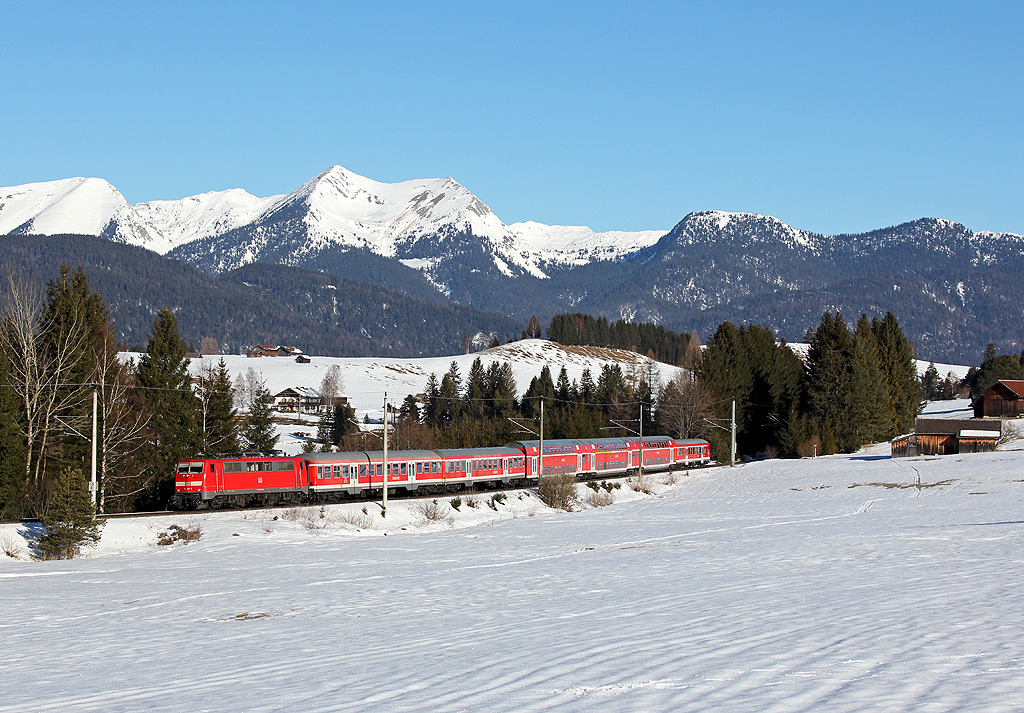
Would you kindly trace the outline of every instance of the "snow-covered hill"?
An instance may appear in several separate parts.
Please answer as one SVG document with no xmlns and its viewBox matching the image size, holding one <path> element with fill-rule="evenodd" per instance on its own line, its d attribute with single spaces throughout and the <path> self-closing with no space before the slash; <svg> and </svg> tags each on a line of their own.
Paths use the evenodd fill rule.
<svg viewBox="0 0 1024 713">
<path fill-rule="evenodd" d="M 344 390 L 361 421 L 365 414 L 379 419 L 383 412 L 383 396 L 386 391 L 392 404 L 399 404 L 407 395 L 423 393 L 430 374 L 434 372 L 440 380 L 454 361 L 462 378 L 466 377 L 474 360 L 479 357 L 485 369 L 493 362 L 511 364 L 520 397 L 546 364 L 555 379 L 564 365 L 569 381 L 580 379 L 584 370 L 589 368 L 596 381 L 604 365 L 619 365 L 625 376 L 642 374 L 650 359 L 630 351 L 593 347 L 567 347 L 545 340 L 531 338 L 471 354 L 416 359 L 311 357 L 310 363 L 297 363 L 294 359 L 277 357 L 251 358 L 235 355 L 211 356 L 192 360 L 191 370 L 197 374 L 204 361 L 224 359 L 233 380 L 251 368 L 261 375 L 272 394 L 294 386 L 318 388 L 329 368 L 338 365 L 344 384 Z M 662 382 L 670 380 L 682 371 L 679 367 L 653 362 Z"/>
</svg>

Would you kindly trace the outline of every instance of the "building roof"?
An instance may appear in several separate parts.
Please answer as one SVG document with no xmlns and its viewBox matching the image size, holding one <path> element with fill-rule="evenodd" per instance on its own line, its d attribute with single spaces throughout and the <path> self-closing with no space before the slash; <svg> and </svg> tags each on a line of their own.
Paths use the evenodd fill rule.
<svg viewBox="0 0 1024 713">
<path fill-rule="evenodd" d="M 1016 395 L 1017 397 L 1024 398 L 1024 380 L 1001 380 L 992 385 L 994 386 L 989 388 L 991 389 L 998 385 L 1001 385 Z"/>
<path fill-rule="evenodd" d="M 994 432 L 997 436 L 1001 431 L 1001 421 L 989 419 L 937 419 L 917 418 L 915 424 L 915 435 L 957 435 L 964 431 L 979 431 Z"/>
<path fill-rule="evenodd" d="M 967 438 L 974 439 L 997 439 L 1000 435 L 998 432 L 985 430 L 961 430 L 958 435 L 961 439 Z"/>
</svg>

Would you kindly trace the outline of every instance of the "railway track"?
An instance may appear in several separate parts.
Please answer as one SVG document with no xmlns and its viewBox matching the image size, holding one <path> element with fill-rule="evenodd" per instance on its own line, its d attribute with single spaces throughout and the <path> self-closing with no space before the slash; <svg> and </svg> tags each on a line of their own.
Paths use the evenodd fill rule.
<svg viewBox="0 0 1024 713">
<path fill-rule="evenodd" d="M 246 512 L 256 510 L 278 511 L 291 509 L 297 507 L 317 507 L 321 505 L 330 505 L 362 502 L 366 503 L 380 501 L 379 493 L 377 497 L 353 496 L 348 499 L 330 503 L 309 503 L 282 505 L 255 505 L 247 507 L 222 507 L 192 510 L 172 510 L 141 512 L 111 513 L 96 514 L 97 519 L 106 520 L 128 518 L 141 518 L 217 512 Z M 437 494 L 388 494 L 388 500 L 428 500 L 443 497 L 454 497 L 464 493 L 480 495 L 490 493 L 519 491 L 537 487 L 534 485 L 526 487 L 492 487 L 484 489 L 468 488 L 455 493 Z M 578 480 L 581 483 L 600 481 L 616 482 L 628 480 L 631 476 L 624 475 L 614 478 L 590 478 Z M 0 520 L 0 524 L 37 524 L 41 522 L 37 517 L 15 520 Z M 686 475 L 689 470 L 715 465 L 711 463 L 706 465 L 672 471 Z M 659 473 L 666 471 L 653 471 Z"/>
</svg>

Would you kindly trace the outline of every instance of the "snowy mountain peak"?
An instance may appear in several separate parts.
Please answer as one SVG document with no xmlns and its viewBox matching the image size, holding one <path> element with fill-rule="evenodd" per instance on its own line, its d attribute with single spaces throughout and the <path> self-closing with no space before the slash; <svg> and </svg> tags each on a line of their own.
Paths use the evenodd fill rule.
<svg viewBox="0 0 1024 713">
<path fill-rule="evenodd" d="M 113 186 L 103 179 L 77 177 L 68 179 L 28 184 L 0 189 L 0 234 L 81 234 L 103 236 L 119 242 L 148 248 L 159 252 L 166 247 L 163 237 L 140 217 L 133 208 Z"/>
<path fill-rule="evenodd" d="M 166 252 L 175 247 L 202 238 L 219 235 L 251 222 L 279 200 L 281 196 L 262 198 L 256 197 L 241 189 L 235 189 L 204 193 L 177 200 L 152 201 L 136 204 L 135 209 L 139 215 L 164 237 L 166 248 L 157 252 Z"/>
<path fill-rule="evenodd" d="M 751 213 L 716 211 L 698 211 L 688 214 L 673 230 L 677 243 L 687 245 L 717 242 L 724 240 L 736 242 L 762 242 L 769 240 L 789 245 L 794 248 L 815 249 L 817 244 L 816 236 L 809 232 L 796 229 L 775 217 Z"/>
</svg>

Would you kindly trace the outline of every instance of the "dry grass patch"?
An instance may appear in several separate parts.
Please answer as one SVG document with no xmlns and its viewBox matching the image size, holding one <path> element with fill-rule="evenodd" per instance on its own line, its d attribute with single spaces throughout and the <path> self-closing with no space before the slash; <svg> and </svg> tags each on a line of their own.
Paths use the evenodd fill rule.
<svg viewBox="0 0 1024 713">
<path fill-rule="evenodd" d="M 185 543 L 197 541 L 201 538 L 202 532 L 202 526 L 198 523 L 193 523 L 191 527 L 182 527 L 176 524 L 172 524 L 167 531 L 159 533 L 157 544 L 161 546 L 168 546 L 178 542 L 185 542 Z"/>
<path fill-rule="evenodd" d="M 452 523 L 452 517 L 447 505 L 442 505 L 437 499 L 429 501 L 423 501 L 416 504 L 415 509 L 426 521 L 435 522 L 443 522 Z"/>
<path fill-rule="evenodd" d="M 653 477 L 645 473 L 632 476 L 627 481 L 634 491 L 649 495 L 653 494 L 654 490 L 653 489 L 655 483 Z"/>
<path fill-rule="evenodd" d="M 551 508 L 568 511 L 573 509 L 578 501 L 575 476 L 571 474 L 558 474 L 554 475 L 542 476 L 539 481 L 539 495 L 543 503 Z"/>
</svg>

